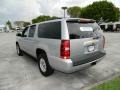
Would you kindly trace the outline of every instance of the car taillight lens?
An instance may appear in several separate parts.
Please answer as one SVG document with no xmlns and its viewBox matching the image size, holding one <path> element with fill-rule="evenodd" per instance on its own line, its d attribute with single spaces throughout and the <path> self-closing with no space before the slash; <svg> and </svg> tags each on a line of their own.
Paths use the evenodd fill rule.
<svg viewBox="0 0 120 90">
<path fill-rule="evenodd" d="M 62 40 L 61 43 L 60 53 L 60 57 L 63 59 L 70 59 L 70 40 Z"/>
<path fill-rule="evenodd" d="M 105 37 L 103 35 L 103 48 L 105 48 Z"/>
</svg>

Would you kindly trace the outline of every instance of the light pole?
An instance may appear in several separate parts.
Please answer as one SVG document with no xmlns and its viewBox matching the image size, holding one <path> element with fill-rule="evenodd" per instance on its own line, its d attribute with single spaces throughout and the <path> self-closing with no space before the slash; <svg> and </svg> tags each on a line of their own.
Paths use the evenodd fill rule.
<svg viewBox="0 0 120 90">
<path fill-rule="evenodd" d="M 62 7 L 62 8 L 64 11 L 64 19 L 65 17 L 65 13 L 67 12 L 65 12 L 67 8 L 68 7 Z"/>
</svg>

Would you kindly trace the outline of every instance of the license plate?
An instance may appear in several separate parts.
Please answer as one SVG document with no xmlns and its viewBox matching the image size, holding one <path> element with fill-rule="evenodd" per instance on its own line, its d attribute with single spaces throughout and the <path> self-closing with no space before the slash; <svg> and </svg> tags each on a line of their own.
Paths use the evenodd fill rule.
<svg viewBox="0 0 120 90">
<path fill-rule="evenodd" d="M 95 49 L 94 45 L 90 45 L 92 46 L 88 46 L 88 51 L 90 52 L 95 50 Z"/>
</svg>

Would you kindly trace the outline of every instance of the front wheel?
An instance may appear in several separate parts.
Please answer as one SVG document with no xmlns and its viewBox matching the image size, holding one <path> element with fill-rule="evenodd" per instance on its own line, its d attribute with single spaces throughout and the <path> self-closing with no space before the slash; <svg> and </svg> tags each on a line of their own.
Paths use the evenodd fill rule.
<svg viewBox="0 0 120 90">
<path fill-rule="evenodd" d="M 16 44 L 16 47 L 17 53 L 20 57 L 21 55 L 22 57 L 23 53 L 19 46 L 19 44 Z"/>
<path fill-rule="evenodd" d="M 46 77 L 52 75 L 54 71 L 50 65 L 49 64 L 46 54 L 42 54 L 38 55 L 38 63 L 39 69 L 42 75 L 44 75 Z"/>
</svg>

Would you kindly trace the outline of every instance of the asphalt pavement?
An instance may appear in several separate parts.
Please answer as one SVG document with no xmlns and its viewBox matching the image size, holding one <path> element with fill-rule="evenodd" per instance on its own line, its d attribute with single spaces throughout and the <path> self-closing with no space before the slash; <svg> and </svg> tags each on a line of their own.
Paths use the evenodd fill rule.
<svg viewBox="0 0 120 90">
<path fill-rule="evenodd" d="M 101 81 L 106 80 L 118 74 L 120 74 L 120 33 L 104 33 L 104 34 L 106 38 L 106 45 L 105 47 L 107 54 L 105 58 L 95 66 L 92 67 L 86 70 L 81 71 L 70 74 L 66 74 L 58 71 L 55 71 L 53 75 L 47 78 L 41 75 L 38 68 L 37 62 L 32 58 L 25 54 L 24 56 L 18 56 L 16 53 L 15 41 L 16 39 L 15 33 L 0 33 L 0 90 L 81 90 L 92 85 Z"/>
</svg>

